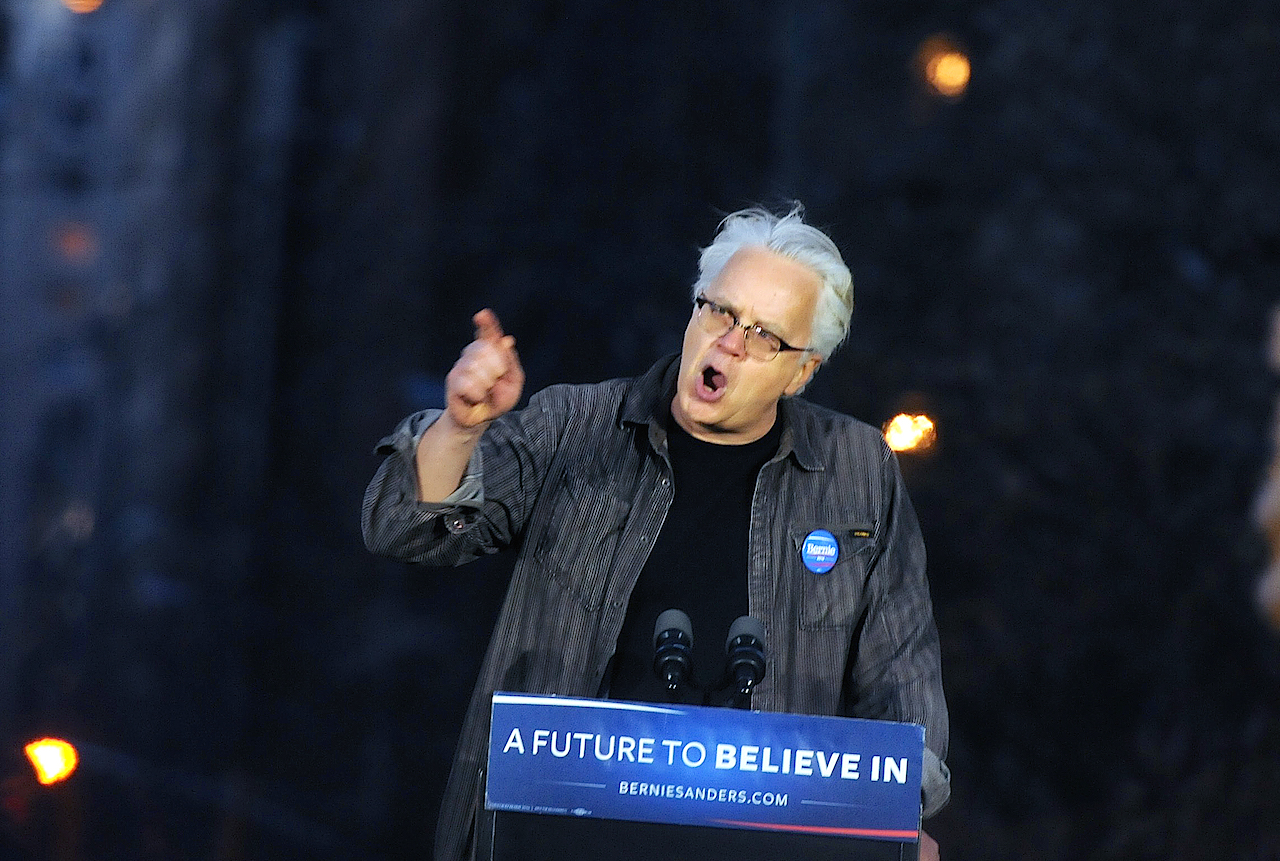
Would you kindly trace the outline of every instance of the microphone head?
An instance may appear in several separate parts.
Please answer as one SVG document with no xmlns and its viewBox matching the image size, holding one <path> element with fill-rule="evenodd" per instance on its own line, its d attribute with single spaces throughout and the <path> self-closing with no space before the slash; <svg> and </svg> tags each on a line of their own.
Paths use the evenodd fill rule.
<svg viewBox="0 0 1280 861">
<path fill-rule="evenodd" d="M 688 616 L 678 609 L 670 609 L 660 614 L 655 625 L 653 670 L 665 684 L 668 691 L 674 695 L 691 675 L 692 669 L 691 655 L 692 651 L 692 626 Z"/>
<path fill-rule="evenodd" d="M 691 647 L 693 641 L 691 620 L 682 610 L 672 608 L 662 612 L 657 618 L 655 625 L 653 639 L 656 648 L 660 636 L 664 633 L 673 629 L 682 633 L 688 639 L 688 643 Z"/>
<path fill-rule="evenodd" d="M 750 616 L 741 616 L 731 624 L 726 645 L 726 669 L 728 677 L 733 681 L 737 689 L 736 698 L 745 698 L 764 677 L 766 672 L 765 635 L 764 627 L 760 621 Z"/>
<path fill-rule="evenodd" d="M 750 635 L 763 647 L 765 640 L 765 631 L 762 623 L 753 617 L 745 615 L 736 619 L 731 625 L 726 642 L 726 650 L 730 649 L 735 639 L 743 635 Z"/>
</svg>

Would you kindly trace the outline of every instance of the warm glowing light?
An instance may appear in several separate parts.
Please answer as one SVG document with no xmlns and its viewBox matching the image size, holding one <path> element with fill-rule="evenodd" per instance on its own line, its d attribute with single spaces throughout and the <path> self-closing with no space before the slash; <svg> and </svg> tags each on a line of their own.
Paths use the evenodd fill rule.
<svg viewBox="0 0 1280 861">
<path fill-rule="evenodd" d="M 916 53 L 917 67 L 927 86 L 939 95 L 949 99 L 958 99 L 965 93 L 971 77 L 971 63 L 965 51 L 951 38 L 945 35 L 935 35 L 924 41 Z"/>
<path fill-rule="evenodd" d="M 63 0 L 64 5 L 73 12 L 81 14 L 90 13 L 96 11 L 102 6 L 103 0 Z"/>
<path fill-rule="evenodd" d="M 42 785 L 50 785 L 66 779 L 75 771 L 78 763 L 78 754 L 72 745 L 60 739 L 44 738 L 27 744 L 24 750 L 36 773 L 37 779 Z"/>
<path fill-rule="evenodd" d="M 893 451 L 918 451 L 930 448 L 936 440 L 936 429 L 934 423 L 928 416 L 899 414 L 888 422 L 884 430 L 884 436 L 887 443 Z"/>
<path fill-rule="evenodd" d="M 949 98 L 956 98 L 963 94 L 967 86 L 971 72 L 969 60 L 964 54 L 957 51 L 951 51 L 936 55 L 929 60 L 926 67 L 926 76 L 929 82 L 940 94 Z"/>
</svg>

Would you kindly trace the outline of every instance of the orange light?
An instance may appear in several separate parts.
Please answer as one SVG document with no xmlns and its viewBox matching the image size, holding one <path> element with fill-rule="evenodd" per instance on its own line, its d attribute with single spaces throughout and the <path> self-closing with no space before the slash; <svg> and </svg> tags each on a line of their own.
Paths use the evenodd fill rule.
<svg viewBox="0 0 1280 861">
<path fill-rule="evenodd" d="M 893 451 L 920 451 L 930 448 L 936 440 L 936 428 L 934 423 L 928 416 L 900 414 L 889 421 L 884 428 L 884 436 L 887 443 Z"/>
<path fill-rule="evenodd" d="M 935 35 L 922 43 L 916 55 L 916 62 L 926 84 L 936 93 L 948 99 L 958 99 L 964 95 L 971 77 L 971 63 L 966 53 L 947 35 Z"/>
<path fill-rule="evenodd" d="M 93 12 L 97 10 L 102 6 L 103 0 L 63 0 L 64 5 L 73 12 L 80 14 L 84 14 Z"/>
<path fill-rule="evenodd" d="M 59 254 L 70 263 L 84 264 L 92 260 L 97 255 L 98 243 L 96 235 L 92 228 L 86 224 L 70 222 L 60 225 L 55 231 L 53 240 Z"/>
<path fill-rule="evenodd" d="M 969 60 L 963 53 L 953 51 L 939 54 L 930 59 L 926 68 L 926 76 L 930 83 L 940 94 L 949 98 L 955 98 L 963 94 L 967 86 L 971 72 Z"/>
<path fill-rule="evenodd" d="M 78 755 L 75 748 L 66 741 L 52 738 L 44 738 L 25 745 L 24 750 L 36 773 L 37 779 L 42 785 L 50 785 L 66 779 L 74 772 L 78 764 Z"/>
</svg>

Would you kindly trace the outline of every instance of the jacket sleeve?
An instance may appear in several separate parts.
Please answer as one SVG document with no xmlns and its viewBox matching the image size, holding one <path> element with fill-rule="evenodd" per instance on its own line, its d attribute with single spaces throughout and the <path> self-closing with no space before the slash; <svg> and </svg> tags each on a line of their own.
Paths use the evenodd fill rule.
<svg viewBox="0 0 1280 861">
<path fill-rule="evenodd" d="M 869 572 L 867 613 L 859 629 L 856 660 L 851 665 L 850 689 L 855 693 L 858 714 L 869 718 L 919 723 L 924 726 L 926 747 L 922 779 L 923 811 L 927 818 L 942 809 L 950 798 L 950 774 L 945 762 L 949 731 L 947 707 L 942 685 L 940 647 L 926 575 L 926 560 L 923 539 L 894 454 L 885 446 L 881 485 L 885 516 L 878 525 L 878 555 Z"/>
<path fill-rule="evenodd" d="M 361 523 L 366 547 L 373 553 L 404 561 L 438 566 L 459 565 L 486 554 L 500 551 L 519 539 L 556 448 L 555 395 L 541 392 L 532 397 L 527 408 L 502 415 L 484 433 L 469 462 L 459 487 L 441 503 L 424 503 L 417 500 L 414 457 L 421 434 L 441 415 L 442 410 L 427 410 L 408 416 L 375 449 L 384 459 L 365 492 Z"/>
</svg>

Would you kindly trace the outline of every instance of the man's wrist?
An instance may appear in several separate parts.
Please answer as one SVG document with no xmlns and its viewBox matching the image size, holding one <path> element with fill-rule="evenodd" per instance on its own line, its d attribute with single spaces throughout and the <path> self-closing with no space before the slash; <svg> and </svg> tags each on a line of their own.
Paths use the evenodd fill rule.
<svg viewBox="0 0 1280 861">
<path fill-rule="evenodd" d="M 480 438 L 491 423 L 491 420 L 468 426 L 459 423 L 448 409 L 445 409 L 435 423 L 442 425 L 438 433 L 460 444 L 469 445 L 473 444 Z"/>
</svg>

